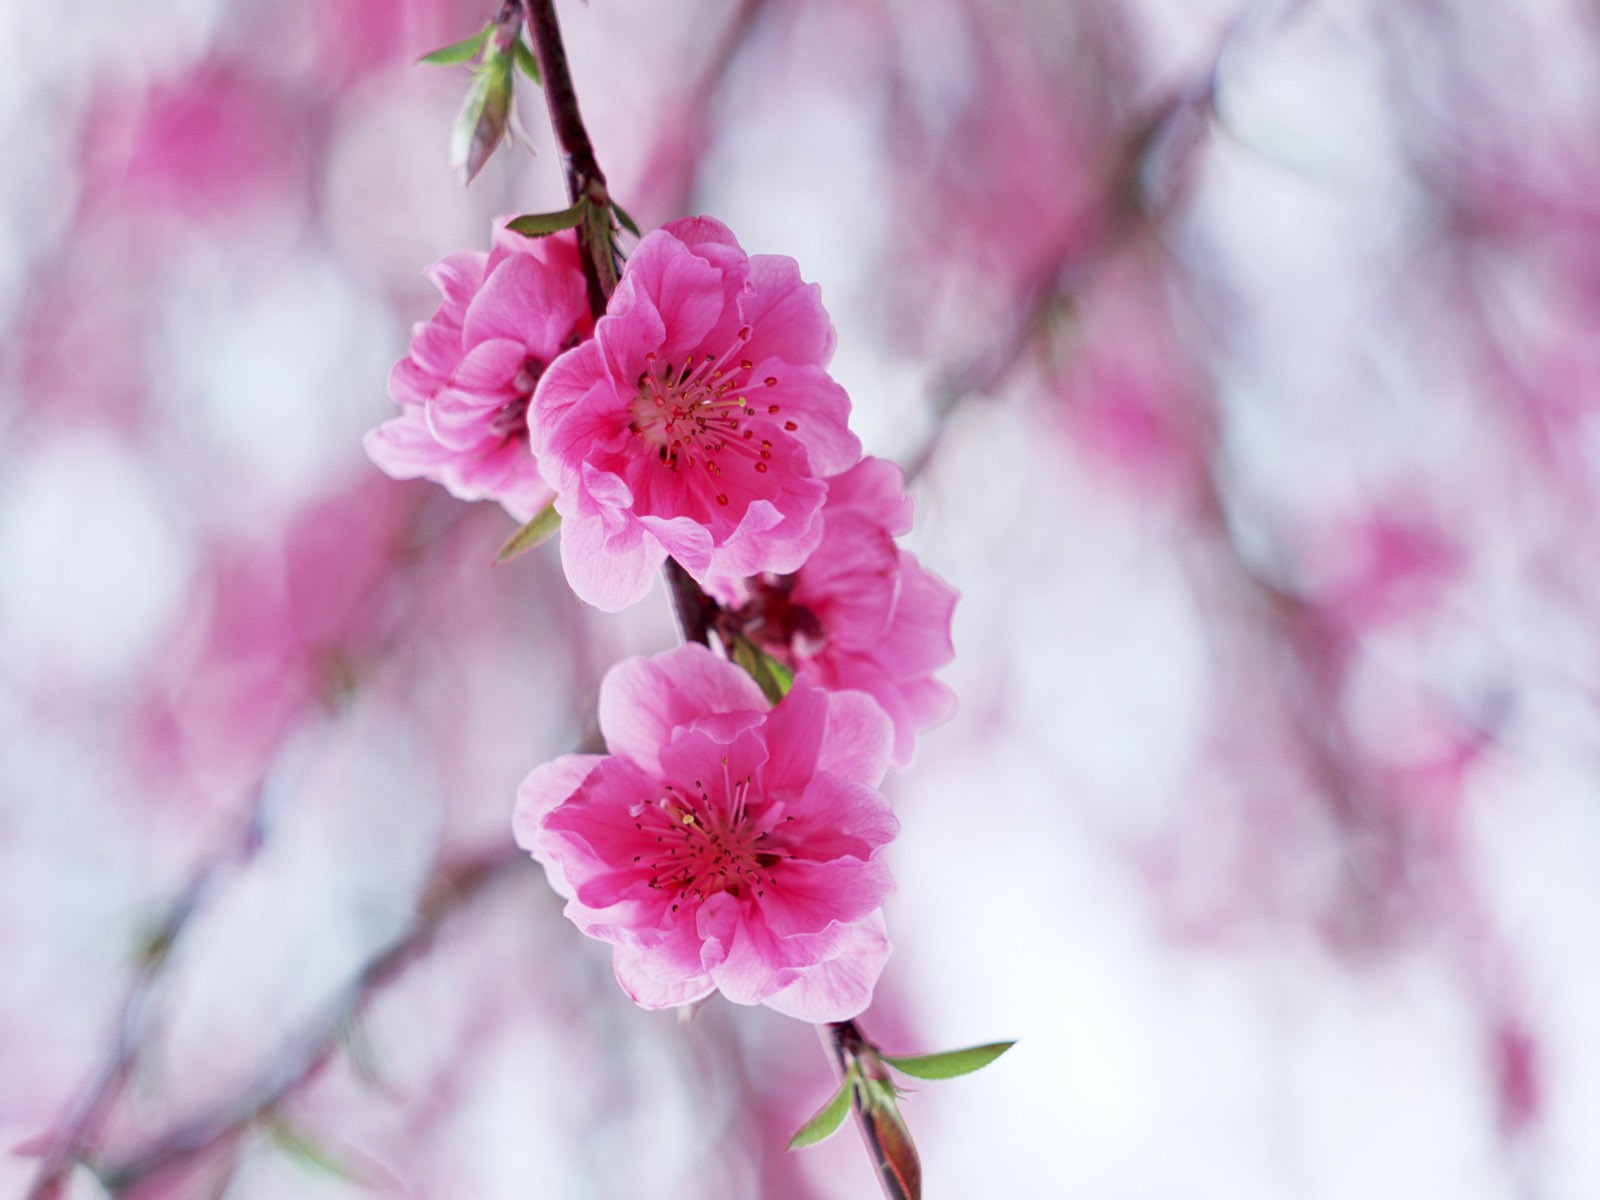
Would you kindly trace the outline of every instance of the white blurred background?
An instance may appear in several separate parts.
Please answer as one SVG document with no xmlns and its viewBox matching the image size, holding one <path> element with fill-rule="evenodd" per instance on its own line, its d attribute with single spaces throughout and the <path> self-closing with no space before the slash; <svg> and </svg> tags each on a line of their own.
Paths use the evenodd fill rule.
<svg viewBox="0 0 1600 1200">
<path fill-rule="evenodd" d="M 932 1197 L 1585 1199 L 1600 1193 L 1600 532 L 1600 13 L 1575 1 L 597 0 L 560 6 L 577 86 L 612 192 L 645 227 L 698 211 L 726 220 L 749 251 L 791 254 L 823 288 L 863 442 L 914 472 L 916 553 L 962 591 L 950 681 L 963 707 L 890 785 L 902 822 L 889 915 L 896 951 L 863 1027 L 890 1051 L 1020 1039 L 996 1066 L 905 1100 Z M 420 270 L 450 250 L 485 246 L 493 214 L 564 206 L 560 167 L 537 92 L 519 105 L 534 152 L 510 145 L 463 191 L 445 153 L 466 70 L 410 65 L 494 15 L 468 0 L 91 0 L 0 9 L 0 1152 L 71 1151 L 125 1197 L 868 1197 L 876 1186 L 852 1133 L 794 1155 L 781 1146 L 832 1086 L 814 1031 L 771 1013 L 711 1003 L 689 1022 L 633 1009 L 508 832 L 521 775 L 587 736 L 597 679 L 616 658 L 673 642 L 664 596 L 619 617 L 584 610 L 565 589 L 553 548 L 491 568 L 510 518 L 375 471 L 360 435 L 392 412 L 384 377 L 437 299 Z"/>
</svg>

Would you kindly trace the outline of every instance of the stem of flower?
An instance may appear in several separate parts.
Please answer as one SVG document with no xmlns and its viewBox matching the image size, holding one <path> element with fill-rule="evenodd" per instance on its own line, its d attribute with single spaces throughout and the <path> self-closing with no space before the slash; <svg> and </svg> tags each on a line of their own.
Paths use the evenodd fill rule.
<svg viewBox="0 0 1600 1200">
<path fill-rule="evenodd" d="M 599 165 L 580 112 L 552 0 L 522 0 L 553 130 L 564 155 L 569 199 L 576 204 L 581 198 L 590 201 L 591 211 L 608 226 L 613 219 L 605 177 Z M 591 308 L 597 319 L 604 311 L 607 301 L 617 285 L 618 271 L 609 235 L 601 239 L 593 236 L 593 224 L 587 219 L 579 228 L 579 248 L 588 285 Z"/>
<path fill-rule="evenodd" d="M 706 594 L 682 566 L 674 559 L 668 558 L 664 570 L 681 636 L 685 642 L 697 642 L 707 646 L 711 646 L 711 634 L 720 608 L 716 602 Z"/>
<path fill-rule="evenodd" d="M 866 1081 L 887 1082 L 887 1077 L 874 1045 L 868 1041 L 854 1019 L 817 1026 L 841 1084 L 850 1076 L 851 1067 L 856 1065 L 858 1082 L 851 1098 L 855 1124 L 873 1162 L 880 1186 L 887 1200 L 920 1200 L 920 1165 L 915 1148 L 897 1113 L 872 1104 Z"/>
<path fill-rule="evenodd" d="M 617 262 L 608 231 L 612 214 L 604 177 L 580 113 L 552 0 L 522 0 L 553 128 L 565 158 L 568 195 L 574 204 L 585 198 L 607 224 L 601 239 L 588 219 L 579 228 L 579 247 L 594 316 L 599 319 L 618 280 Z M 870 1106 L 860 1090 L 852 1100 L 857 1124 L 888 1200 L 919 1200 L 920 1182 L 915 1150 L 896 1115 L 891 1123 Z M 720 607 L 676 560 L 669 557 L 663 569 L 683 641 L 710 645 Z M 842 1081 L 851 1062 L 861 1058 L 863 1069 L 883 1074 L 874 1049 L 852 1020 L 818 1027 L 825 1045 L 829 1046 Z"/>
</svg>

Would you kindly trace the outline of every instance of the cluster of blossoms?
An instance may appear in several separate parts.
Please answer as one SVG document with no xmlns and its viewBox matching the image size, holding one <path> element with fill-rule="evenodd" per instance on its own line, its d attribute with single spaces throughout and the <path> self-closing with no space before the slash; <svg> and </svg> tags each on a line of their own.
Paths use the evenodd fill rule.
<svg viewBox="0 0 1600 1200">
<path fill-rule="evenodd" d="M 954 697 L 932 674 L 950 660 L 954 592 L 895 543 L 910 527 L 912 505 L 896 467 L 861 455 L 844 390 L 826 373 L 835 338 L 818 293 L 788 257 L 746 254 L 720 222 L 701 217 L 674 222 L 641 239 L 602 315 L 592 322 L 574 236 L 523 238 L 499 222 L 490 254 L 453 254 L 431 273 L 444 298 L 390 378 L 402 414 L 368 435 L 368 454 L 392 476 L 433 478 L 464 499 L 494 498 L 523 520 L 554 499 L 566 576 L 579 598 L 612 612 L 643 598 L 669 555 L 718 603 L 713 627 L 725 647 L 741 646 L 770 658 L 794 684 L 775 704 L 741 667 L 697 644 L 615 665 L 602 684 L 599 719 L 609 754 L 566 756 L 535 770 L 520 788 L 515 820 L 516 840 L 540 861 L 580 930 L 613 946 L 616 978 L 639 1004 L 653 1008 L 689 1003 L 714 991 L 811 1021 L 846 1020 L 866 1007 L 889 950 L 880 907 L 892 885 L 880 855 L 898 827 L 878 787 L 888 767 L 908 764 L 918 734 L 950 715 Z"/>
</svg>

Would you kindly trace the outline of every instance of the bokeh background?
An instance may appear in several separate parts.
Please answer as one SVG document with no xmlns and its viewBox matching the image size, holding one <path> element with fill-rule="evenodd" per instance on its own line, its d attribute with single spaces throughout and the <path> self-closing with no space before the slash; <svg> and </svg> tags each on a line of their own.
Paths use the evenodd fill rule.
<svg viewBox="0 0 1600 1200">
<path fill-rule="evenodd" d="M 581 101 L 614 193 L 646 227 L 699 211 L 727 220 L 749 250 L 796 256 L 838 325 L 837 369 L 867 448 L 907 466 L 920 509 L 911 548 L 962 591 L 950 681 L 963 707 L 890 787 L 902 820 L 889 918 L 896 949 L 864 1028 L 891 1051 L 1021 1039 L 995 1067 L 904 1101 L 936 1197 L 1582 1199 L 1600 1194 L 1600 336 L 1600 13 L 1577 0 L 594 0 L 560 7 Z M 866 1197 L 876 1188 L 852 1133 L 796 1155 L 781 1145 L 832 1086 L 814 1031 L 768 1012 L 710 1003 L 690 1021 L 634 1010 L 508 833 L 513 791 L 526 770 L 590 737 L 594 688 L 608 663 L 673 642 L 665 596 L 618 617 L 584 610 L 565 589 L 553 548 L 493 568 L 509 517 L 372 469 L 359 439 L 390 412 L 384 377 L 436 300 L 420 269 L 453 249 L 485 246 L 493 214 L 564 206 L 559 162 L 537 92 L 520 96 L 526 135 L 463 191 L 446 159 L 466 71 L 410 64 L 494 15 L 469 0 L 88 0 L 0 6 L 0 1145 L 0 1187 L 23 1196 L 39 1153 L 72 1152 L 128 1197 Z"/>
</svg>

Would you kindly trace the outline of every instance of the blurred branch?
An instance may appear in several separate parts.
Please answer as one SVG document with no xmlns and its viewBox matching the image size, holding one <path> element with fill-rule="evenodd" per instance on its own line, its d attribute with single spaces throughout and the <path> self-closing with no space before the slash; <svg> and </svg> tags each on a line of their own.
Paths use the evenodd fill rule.
<svg viewBox="0 0 1600 1200">
<path fill-rule="evenodd" d="M 1220 45 L 1207 70 L 1188 86 L 1178 89 L 1132 124 L 1118 142 L 1100 189 L 1109 217 L 1100 233 L 1085 249 L 1068 237 L 1057 253 L 1050 255 L 1023 290 L 1017 317 L 992 347 L 942 372 L 930 388 L 931 425 L 920 447 L 909 456 L 905 469 L 908 483 L 926 470 L 941 445 L 952 416 L 966 402 L 989 393 L 1002 384 L 1051 323 L 1054 314 L 1071 305 L 1108 261 L 1138 233 L 1161 228 L 1182 201 L 1186 161 L 1199 143 L 1199 130 L 1188 130 L 1188 141 L 1174 149 L 1167 142 L 1181 122 L 1209 115 L 1213 105 L 1218 67 L 1224 50 Z M 1162 152 L 1184 156 L 1163 173 L 1166 184 L 1152 196 L 1144 182 L 1156 174 L 1151 167 Z"/>
<path fill-rule="evenodd" d="M 101 1064 L 56 1133 L 26 1200 L 53 1200 L 65 1174 L 87 1154 L 137 1066 L 144 1049 L 144 1026 L 149 1000 L 163 978 L 172 949 L 202 905 L 203 900 L 223 873 L 248 864 L 263 844 L 262 816 L 264 787 L 257 784 L 240 831 L 227 848 L 205 863 L 176 897 L 163 918 L 144 938 L 135 972 L 118 1011 L 114 1039 Z"/>
<path fill-rule="evenodd" d="M 741 0 L 718 39 L 714 50 L 681 108 L 672 108 L 658 124 L 655 143 L 640 175 L 642 189 L 650 189 L 654 180 L 666 179 L 652 205 L 670 216 L 687 215 L 692 209 L 707 151 L 714 144 L 714 131 L 710 123 L 710 109 L 724 85 L 733 63 L 760 26 L 764 15 L 772 8 L 772 0 Z"/>
<path fill-rule="evenodd" d="M 1299 17 L 1315 0 L 1290 0 L 1286 5 L 1264 0 L 1259 8 L 1241 12 L 1222 34 L 1205 68 L 1136 118 L 1117 139 L 1099 191 L 1109 218 L 1086 248 L 1068 237 L 1055 254 L 1049 255 L 1023 291 L 1017 317 L 990 349 L 942 371 L 929 388 L 930 429 L 904 465 L 908 482 L 925 472 L 941 445 L 952 416 L 963 404 L 997 389 L 1048 328 L 1055 314 L 1073 304 L 1109 260 L 1140 232 L 1160 232 L 1182 203 L 1192 162 L 1208 122 L 1214 116 L 1218 83 L 1225 63 L 1245 34 L 1267 26 L 1282 26 Z"/>
<path fill-rule="evenodd" d="M 466 861 L 437 870 L 426 888 L 416 916 L 409 928 L 361 968 L 346 988 L 307 1029 L 296 1052 L 279 1056 L 279 1065 L 210 1112 L 156 1137 L 146 1148 L 123 1161 L 104 1164 L 99 1172 L 113 1192 L 196 1156 L 263 1117 L 317 1073 L 335 1052 L 343 1032 L 377 994 L 429 949 L 443 923 L 518 870 L 533 870 L 526 852 L 509 843 Z"/>
</svg>

